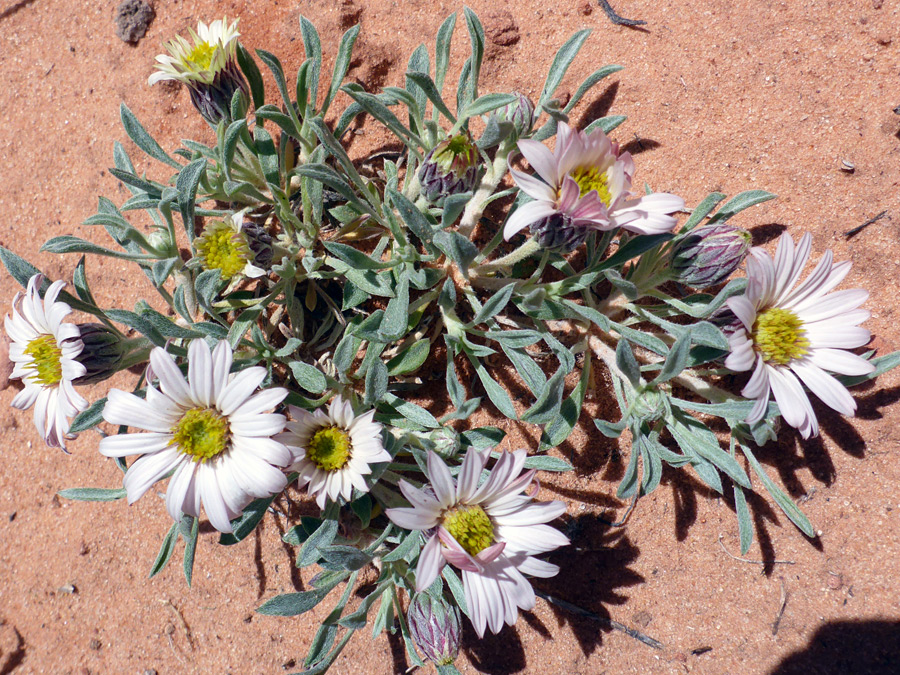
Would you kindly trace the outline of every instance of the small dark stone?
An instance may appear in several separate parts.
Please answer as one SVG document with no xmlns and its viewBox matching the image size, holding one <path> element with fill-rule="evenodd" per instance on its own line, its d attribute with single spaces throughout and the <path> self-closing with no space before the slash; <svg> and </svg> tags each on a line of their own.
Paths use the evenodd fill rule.
<svg viewBox="0 0 900 675">
<path fill-rule="evenodd" d="M 145 669 L 147 670 L 143 671 L 142 675 L 158 675 L 157 671 L 154 669 Z"/>
<path fill-rule="evenodd" d="M 116 28 L 116 35 L 122 40 L 129 43 L 137 43 L 144 35 L 155 17 L 155 13 L 152 7 L 143 0 L 123 0 L 117 9 L 115 18 Z"/>
<path fill-rule="evenodd" d="M 92 650 L 96 651 L 100 650 L 101 646 L 102 646 L 100 641 L 96 639 L 92 639 L 89 644 L 89 648 Z"/>
<path fill-rule="evenodd" d="M 500 46 L 510 46 L 517 43 L 520 38 L 519 29 L 513 16 L 509 11 L 503 10 L 498 10 L 488 14 L 486 17 L 484 30 L 487 37 L 491 42 Z"/>
</svg>

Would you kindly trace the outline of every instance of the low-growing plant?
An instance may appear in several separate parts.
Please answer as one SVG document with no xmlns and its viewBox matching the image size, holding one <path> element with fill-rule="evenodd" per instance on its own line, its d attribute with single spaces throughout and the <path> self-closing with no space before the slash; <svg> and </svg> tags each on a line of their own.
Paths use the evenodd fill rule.
<svg viewBox="0 0 900 675">
<path fill-rule="evenodd" d="M 212 145 L 188 140 L 171 154 L 155 141 L 124 103 L 120 115 L 127 135 L 142 152 L 173 170 L 165 183 L 138 174 L 124 146 L 115 144 L 113 174 L 132 194 L 122 205 L 101 196 L 97 213 L 84 222 L 105 228 L 111 248 L 72 236 L 53 237 L 41 250 L 82 256 L 74 268 L 71 294 L 5 247 L 0 256 L 12 276 L 26 288 L 6 320 L 15 377 L 25 384 L 12 405 L 34 409 L 36 427 L 49 445 L 63 447 L 78 434 L 108 423 L 99 448 L 124 471 L 123 488 L 70 488 L 59 493 L 74 500 L 135 500 L 167 477 L 166 506 L 174 521 L 150 573 L 160 572 L 184 539 L 184 573 L 190 584 L 202 510 L 227 546 L 247 538 L 283 490 L 294 484 L 315 499 L 318 515 L 299 518 L 283 538 L 298 548 L 297 567 L 319 566 L 308 591 L 272 597 L 260 613 L 297 616 L 344 588 L 310 644 L 305 673 L 325 672 L 353 634 L 371 622 L 373 634 L 400 626 L 412 664 L 422 665 L 415 646 L 443 672 L 455 672 L 462 611 L 480 636 L 516 622 L 517 610 L 533 608 L 536 596 L 526 576 L 552 577 L 559 568 L 535 556 L 568 544 L 566 536 L 547 524 L 567 511 L 563 501 L 536 502 L 535 471 L 570 471 L 569 463 L 546 452 L 564 442 L 584 416 L 583 403 L 600 370 L 607 376 L 621 416 L 592 422 L 605 436 L 628 439 L 629 459 L 616 496 L 635 500 L 658 487 L 665 465 L 692 471 L 713 491 L 733 494 L 742 552 L 749 549 L 754 531 L 745 493 L 763 487 L 804 535 L 816 536 L 810 521 L 765 472 L 753 450 L 775 438 L 781 418 L 806 438 L 818 432 L 807 389 L 840 414 L 853 415 L 856 405 L 846 388 L 897 366 L 898 357 L 849 352 L 868 343 L 864 290 L 833 291 L 850 269 L 827 254 L 802 282 L 812 240 L 782 235 L 774 259 L 731 222 L 740 212 L 775 196 L 757 189 L 730 198 L 714 191 L 679 223 L 683 199 L 636 184 L 634 159 L 606 136 L 626 120 L 622 115 L 595 119 L 581 131 L 569 126 L 569 115 L 593 86 L 621 68 L 609 65 L 592 72 L 565 104 L 553 97 L 590 31 L 578 31 L 557 51 L 536 102 L 519 93 L 481 93 L 484 29 L 468 8 L 463 16 L 472 49 L 452 89 L 447 80 L 455 13 L 439 29 L 433 55 L 421 45 L 410 56 L 404 84 L 373 93 L 345 80 L 359 26 L 344 33 L 327 83 L 319 34 L 307 18 L 299 19 L 306 57 L 290 82 L 277 56 L 240 45 L 237 22 L 218 21 L 170 44 L 150 82 L 181 80 L 215 136 Z M 158 295 L 128 309 L 99 307 L 88 283 L 88 254 L 134 262 Z M 395 135 L 398 150 L 354 161 L 345 150 L 347 132 L 363 115 Z M 541 429 L 538 448 L 492 452 L 505 435 L 498 427 L 472 427 L 466 420 L 485 406 L 492 414 Z M 90 405 L 75 389 L 141 364 L 147 365 L 130 393 L 115 389 Z M 442 372 L 449 412 L 436 417 L 422 372 Z M 522 411 L 499 372 L 514 373 L 530 394 Z M 271 72 L 279 99 L 268 100 L 257 59 Z M 92 323 L 64 322 L 71 310 L 93 316 Z M 753 371 L 740 391 L 730 374 Z M 369 568 L 362 600 L 350 602 Z M 731 278 L 746 260 L 747 277 Z"/>
</svg>

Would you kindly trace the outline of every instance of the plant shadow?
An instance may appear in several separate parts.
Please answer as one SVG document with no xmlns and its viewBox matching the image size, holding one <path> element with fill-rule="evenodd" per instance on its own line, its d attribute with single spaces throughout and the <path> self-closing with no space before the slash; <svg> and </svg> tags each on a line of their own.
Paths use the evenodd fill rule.
<svg viewBox="0 0 900 675">
<path fill-rule="evenodd" d="M 824 675 L 896 675 L 900 661 L 900 621 L 871 620 L 867 621 L 836 621 L 827 623 L 819 628 L 811 638 L 806 648 L 788 655 L 768 675 L 805 675 L 809 674 Z"/>
</svg>

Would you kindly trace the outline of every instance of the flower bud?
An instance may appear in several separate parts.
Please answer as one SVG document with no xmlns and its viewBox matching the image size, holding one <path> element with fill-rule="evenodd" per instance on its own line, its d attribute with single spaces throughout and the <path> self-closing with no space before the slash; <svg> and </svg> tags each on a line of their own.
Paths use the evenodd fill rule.
<svg viewBox="0 0 900 675">
<path fill-rule="evenodd" d="M 452 459 L 457 456 L 460 451 L 461 447 L 459 435 L 455 430 L 447 426 L 432 431 L 428 436 L 428 448 L 434 451 L 441 457 L 446 460 Z"/>
<path fill-rule="evenodd" d="M 474 189 L 477 183 L 479 171 L 479 153 L 467 133 L 460 133 L 437 144 L 425 157 L 418 173 L 418 177 L 427 200 L 439 206 L 447 196 L 464 193 Z"/>
<path fill-rule="evenodd" d="M 751 248 L 751 234 L 745 230 L 724 224 L 706 226 L 693 230 L 679 240 L 673 250 L 670 263 L 675 279 L 689 286 L 703 288 L 716 285 L 725 281 L 741 264 Z"/>
<path fill-rule="evenodd" d="M 534 238 L 541 247 L 563 254 L 567 254 L 582 244 L 585 240 L 589 229 L 574 223 L 573 219 L 565 213 L 555 212 L 531 224 L 530 228 Z"/>
<path fill-rule="evenodd" d="M 188 85 L 191 101 L 202 117 L 215 126 L 221 121 L 232 122 L 231 109 L 232 98 L 237 91 L 241 91 L 245 101 L 249 101 L 249 88 L 236 62 L 230 60 L 222 69 L 217 72 L 210 83 L 199 81 L 189 81 Z"/>
<path fill-rule="evenodd" d="M 450 604 L 442 597 L 435 597 L 426 592 L 422 592 L 415 595 L 410 605 L 407 616 L 411 634 L 417 646 L 427 658 L 437 665 L 448 665 L 454 662 L 458 654 L 461 634 L 461 624 L 459 608 Z"/>
<path fill-rule="evenodd" d="M 663 392 L 655 388 L 648 388 L 642 392 L 634 402 L 632 409 L 632 415 L 637 418 L 649 424 L 665 417 L 671 412 L 671 410 L 668 398 Z"/>
<path fill-rule="evenodd" d="M 96 383 L 107 379 L 120 370 L 133 364 L 128 358 L 133 350 L 132 345 L 134 341 L 130 341 L 101 324 L 91 323 L 78 325 L 81 340 L 84 346 L 82 351 L 74 358 L 86 368 L 86 374 L 74 380 L 74 384 L 83 385 Z"/>
<path fill-rule="evenodd" d="M 525 137 L 531 132 L 534 121 L 534 106 L 531 100 L 526 96 L 518 92 L 513 92 L 517 99 L 509 104 L 499 111 L 499 119 L 509 122 L 513 125 L 513 131 L 510 137 L 513 140 Z"/>
</svg>

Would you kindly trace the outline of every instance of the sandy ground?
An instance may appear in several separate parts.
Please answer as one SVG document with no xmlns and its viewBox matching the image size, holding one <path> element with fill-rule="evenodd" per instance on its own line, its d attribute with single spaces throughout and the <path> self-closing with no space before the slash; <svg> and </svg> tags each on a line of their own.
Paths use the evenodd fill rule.
<svg viewBox="0 0 900 675">
<path fill-rule="evenodd" d="M 612 531 L 600 521 L 620 517 L 626 507 L 612 496 L 629 451 L 597 435 L 589 417 L 609 408 L 605 388 L 591 392 L 580 427 L 558 452 L 574 461 L 576 473 L 544 481 L 544 498 L 566 498 L 573 548 L 551 557 L 564 571 L 538 587 L 642 631 L 666 645 L 660 652 L 593 621 L 552 608 L 542 600 L 513 627 L 480 643 L 468 632 L 458 667 L 465 673 L 900 673 L 900 500 L 899 496 L 900 376 L 892 372 L 858 393 L 859 416 L 841 420 L 819 408 L 823 437 L 805 444 L 789 432 L 759 455 L 770 473 L 799 501 L 821 534 L 808 541 L 763 498 L 752 501 L 757 530 L 754 546 L 740 562 L 733 508 L 688 477 L 669 471 L 656 493 L 641 501 L 626 528 Z M 630 117 L 615 135 L 636 154 L 638 178 L 696 204 L 711 190 L 769 189 L 781 198 L 744 213 L 734 222 L 752 230 L 758 244 L 769 244 L 780 231 L 813 232 L 815 250 L 855 263 L 846 285 L 869 288 L 873 345 L 883 354 L 900 347 L 897 307 L 900 246 L 897 236 L 900 118 L 891 111 L 900 103 L 900 9 L 896 0 L 670 0 L 616 0 L 622 15 L 647 20 L 645 30 L 616 27 L 588 0 L 499 3 L 471 0 L 490 34 L 482 90 L 539 92 L 553 53 L 572 32 L 586 26 L 595 30 L 562 85 L 571 93 L 588 73 L 606 62 L 627 66 L 579 105 L 572 120 L 581 126 L 609 111 Z M 321 612 L 295 620 L 254 615 L 261 601 L 309 582 L 292 569 L 293 552 L 278 537 L 291 524 L 269 515 L 256 536 L 233 548 L 218 548 L 214 531 L 201 533 L 193 589 L 186 588 L 178 562 L 150 581 L 146 575 L 170 522 L 161 502 L 149 497 L 134 505 L 69 503 L 54 496 L 59 489 L 82 485 L 119 487 L 120 472 L 97 453 L 97 435 L 82 435 L 68 456 L 42 446 L 27 414 L 7 408 L 15 390 L 6 390 L 0 415 L 0 673 L 109 674 L 267 674 L 299 671 Z M 76 257 L 56 258 L 37 252 L 47 237 L 70 233 L 102 243 L 104 232 L 79 224 L 94 212 L 98 194 L 121 203 L 127 197 L 108 174 L 115 139 L 126 143 L 140 171 L 163 175 L 129 143 L 118 121 L 119 102 L 124 100 L 168 151 L 182 138 L 210 139 L 210 132 L 194 113 L 186 91 L 145 85 L 162 42 L 201 19 L 240 16 L 244 44 L 277 53 L 292 78 L 303 57 L 297 17 L 302 13 L 319 26 L 329 67 L 341 32 L 358 19 L 363 27 L 351 75 L 370 88 L 401 84 L 408 54 L 424 39 L 431 48 L 440 21 L 462 5 L 422 0 L 156 1 L 157 20 L 136 47 L 115 37 L 114 3 L 82 0 L 0 0 L 0 214 L 0 242 L 36 263 L 52 277 L 70 279 Z M 398 636 L 356 636 L 334 667 L 334 673 L 401 673 L 408 665 Z M 88 271 L 102 304 L 129 308 L 148 288 L 118 261 L 94 261 Z M 533 433 L 502 419 L 511 447 L 534 446 Z M 387 139 L 368 130 L 355 137 L 352 152 L 361 157 Z M 461 23 L 454 44 L 453 73 L 457 73 L 468 48 Z M 842 233 L 885 210 L 887 216 L 850 239 Z M 11 299 L 18 285 L 0 274 L 0 297 Z M 853 174 L 841 170 L 842 159 L 856 166 Z"/>
</svg>

